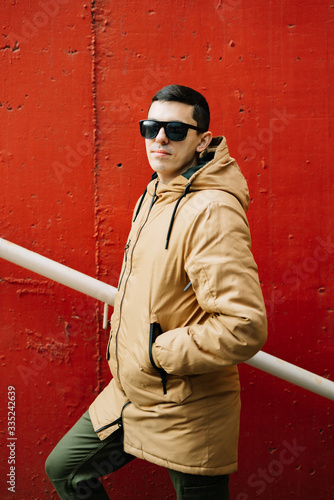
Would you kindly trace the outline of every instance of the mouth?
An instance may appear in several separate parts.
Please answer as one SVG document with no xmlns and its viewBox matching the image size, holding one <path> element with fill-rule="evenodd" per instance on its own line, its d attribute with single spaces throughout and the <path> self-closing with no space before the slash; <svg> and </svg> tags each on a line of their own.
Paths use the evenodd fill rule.
<svg viewBox="0 0 334 500">
<path fill-rule="evenodd" d="M 164 157 L 169 156 L 172 154 L 162 149 L 156 149 L 152 151 L 151 154 L 157 157 Z"/>
</svg>

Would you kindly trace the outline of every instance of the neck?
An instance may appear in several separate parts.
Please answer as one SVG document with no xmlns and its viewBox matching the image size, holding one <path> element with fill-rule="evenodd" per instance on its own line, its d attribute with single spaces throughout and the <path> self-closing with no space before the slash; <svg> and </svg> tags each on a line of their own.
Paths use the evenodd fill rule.
<svg viewBox="0 0 334 500">
<path fill-rule="evenodd" d="M 189 169 L 194 167 L 198 164 L 198 160 L 199 160 L 198 156 L 195 156 L 192 160 L 183 167 L 176 171 L 171 172 L 165 171 L 157 171 L 158 177 L 159 177 L 159 181 L 163 184 L 168 184 L 175 179 L 175 178 L 184 173 Z"/>
</svg>

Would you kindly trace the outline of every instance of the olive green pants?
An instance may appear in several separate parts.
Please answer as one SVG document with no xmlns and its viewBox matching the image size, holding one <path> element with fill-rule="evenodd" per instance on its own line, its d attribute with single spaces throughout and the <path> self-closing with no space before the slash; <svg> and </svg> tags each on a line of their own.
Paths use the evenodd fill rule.
<svg viewBox="0 0 334 500">
<path fill-rule="evenodd" d="M 121 468 L 135 458 L 123 451 L 123 430 L 119 429 L 106 439 L 101 441 L 93 429 L 88 412 L 86 412 L 62 439 L 50 454 L 46 462 L 46 472 L 61 500 L 108 500 L 109 497 L 99 479 Z M 169 469 L 170 476 L 177 495 L 177 500 L 229 500 L 228 483 L 229 475 L 219 476 L 205 476 L 186 474 Z"/>
</svg>

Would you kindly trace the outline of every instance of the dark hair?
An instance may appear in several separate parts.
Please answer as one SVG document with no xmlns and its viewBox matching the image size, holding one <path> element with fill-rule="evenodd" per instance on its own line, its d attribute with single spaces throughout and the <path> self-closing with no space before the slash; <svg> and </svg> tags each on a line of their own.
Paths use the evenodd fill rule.
<svg viewBox="0 0 334 500">
<path fill-rule="evenodd" d="M 171 101 L 185 103 L 194 106 L 193 115 L 193 119 L 197 122 L 197 126 L 203 131 L 208 131 L 210 120 L 210 112 L 208 104 L 203 95 L 189 87 L 173 84 L 164 87 L 155 94 L 152 99 L 151 104 L 156 101 Z"/>
</svg>

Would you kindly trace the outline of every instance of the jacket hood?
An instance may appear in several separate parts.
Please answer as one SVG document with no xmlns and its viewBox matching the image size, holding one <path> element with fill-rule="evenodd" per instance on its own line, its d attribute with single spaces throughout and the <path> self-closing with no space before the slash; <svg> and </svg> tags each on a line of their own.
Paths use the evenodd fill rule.
<svg viewBox="0 0 334 500">
<path fill-rule="evenodd" d="M 246 212 L 249 205 L 249 193 L 247 183 L 245 178 L 241 172 L 236 160 L 230 157 L 228 148 L 225 137 L 214 137 L 207 149 L 200 155 L 200 163 L 208 161 L 190 177 L 189 181 L 192 186 L 192 190 L 201 190 L 216 189 L 228 192 L 237 198 Z"/>
<path fill-rule="evenodd" d="M 214 137 L 206 150 L 201 153 L 198 165 L 189 169 L 184 173 L 179 175 L 168 184 L 157 183 L 157 172 L 154 173 L 138 204 L 133 221 L 135 221 L 140 210 L 147 192 L 152 198 L 152 204 L 161 195 L 167 195 L 170 201 L 176 201 L 167 234 L 165 247 L 167 250 L 175 217 L 181 200 L 190 193 L 206 190 L 219 190 L 227 192 L 236 197 L 246 212 L 249 204 L 249 193 L 246 180 L 242 174 L 235 160 L 230 157 L 225 137 Z"/>
<path fill-rule="evenodd" d="M 225 137 L 220 136 L 213 138 L 207 149 L 201 153 L 198 165 L 190 169 L 183 174 L 178 176 L 169 183 L 165 184 L 159 183 L 157 190 L 157 194 L 167 192 L 174 193 L 175 199 L 179 198 L 189 184 L 187 192 L 206 190 L 221 190 L 230 193 L 238 199 L 245 211 L 247 211 L 249 204 L 249 193 L 246 180 L 237 164 L 236 160 L 230 157 L 228 148 Z M 148 186 L 147 190 L 150 195 L 153 195 L 155 188 L 155 180 L 158 174 L 154 173 L 152 179 Z"/>
</svg>

